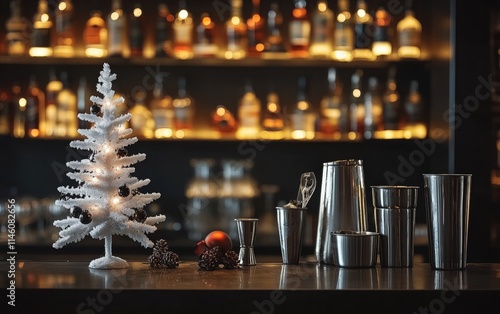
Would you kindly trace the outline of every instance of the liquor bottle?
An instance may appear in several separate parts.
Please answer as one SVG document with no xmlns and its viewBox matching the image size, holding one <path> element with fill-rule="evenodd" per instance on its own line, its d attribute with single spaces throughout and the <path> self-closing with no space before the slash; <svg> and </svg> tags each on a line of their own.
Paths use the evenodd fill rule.
<svg viewBox="0 0 500 314">
<path fill-rule="evenodd" d="M 363 73 L 361 70 L 357 70 L 351 77 L 351 98 L 349 110 L 349 118 L 350 124 L 349 139 L 355 139 L 362 135 L 364 131 L 364 118 L 365 114 L 364 99 L 364 95 L 361 84 L 362 77 Z"/>
<path fill-rule="evenodd" d="M 306 0 L 295 0 L 295 5 L 293 10 L 291 19 L 289 22 L 289 38 L 291 51 L 293 57 L 307 57 L 309 52 L 310 37 L 311 29 L 311 25 L 308 14 L 306 6 Z"/>
<path fill-rule="evenodd" d="M 406 10 L 404 18 L 398 22 L 397 26 L 397 30 L 399 42 L 398 55 L 401 58 L 420 58 L 421 50 L 420 48 L 421 44 L 421 36 L 422 28 L 421 24 L 418 19 L 415 18 L 413 10 L 411 8 L 411 0 L 407 0 L 406 5 Z"/>
<path fill-rule="evenodd" d="M 156 33 L 155 44 L 155 56 L 160 57 L 171 56 L 173 52 L 173 31 L 172 26 L 175 19 L 174 15 L 170 13 L 169 9 L 166 3 L 160 2 L 158 5 L 158 16 L 157 16 L 155 32 Z"/>
<path fill-rule="evenodd" d="M 424 113 L 424 109 L 421 95 L 418 89 L 418 83 L 416 80 L 412 80 L 410 84 L 410 88 L 409 93 L 405 101 L 404 107 L 406 115 L 406 125 L 405 130 L 409 133 L 408 136 L 414 138 L 425 138 L 427 133 L 427 129 L 425 124 Z"/>
<path fill-rule="evenodd" d="M 173 104 L 175 116 L 175 126 L 176 130 L 183 130 L 180 132 L 176 132 L 176 136 L 180 137 L 185 136 L 185 131 L 193 129 L 194 107 L 194 100 L 187 94 L 186 81 L 186 77 L 180 77 L 178 80 L 178 93 L 177 97 L 173 100 Z"/>
<path fill-rule="evenodd" d="M 383 7 L 379 7 L 375 13 L 375 17 L 374 30 L 373 40 L 372 51 L 375 56 L 387 56 L 392 54 L 392 48 L 390 32 L 390 26 L 392 17 L 387 10 Z"/>
<path fill-rule="evenodd" d="M 50 15 L 48 11 L 48 5 L 47 0 L 39 0 L 37 13 L 34 15 L 33 22 L 33 29 L 31 46 L 29 50 L 29 55 L 35 57 L 43 57 L 52 56 L 53 52 L 52 48 L 52 44 L 51 31 L 53 22 Z"/>
<path fill-rule="evenodd" d="M 264 50 L 264 38 L 265 32 L 264 25 L 265 27 L 265 22 L 259 12 L 260 4 L 260 0 L 252 0 L 252 15 L 247 21 L 248 53 L 249 56 L 259 56 Z"/>
<path fill-rule="evenodd" d="M 46 87 L 46 101 L 45 124 L 45 137 L 51 137 L 56 136 L 57 120 L 57 97 L 58 93 L 62 90 L 62 83 L 57 77 L 55 70 L 52 67 L 49 71 L 49 81 Z"/>
<path fill-rule="evenodd" d="M 130 17 L 129 44 L 130 42 L 130 55 L 133 57 L 143 57 L 144 39 L 144 35 L 142 27 L 142 16 L 143 12 L 140 3 L 136 3 L 134 6 L 133 11 Z"/>
<path fill-rule="evenodd" d="M 236 133 L 236 137 L 240 139 L 254 139 L 258 138 L 260 132 L 261 102 L 257 97 L 250 82 L 245 83 L 245 91 L 243 96 L 240 100 L 238 107 L 238 129 Z"/>
<path fill-rule="evenodd" d="M 146 96 L 146 92 L 142 89 L 138 89 L 133 96 L 134 104 L 130 110 L 132 117 L 130 123 L 134 135 L 138 137 L 153 138 L 154 134 L 154 120 L 151 111 L 145 103 Z"/>
<path fill-rule="evenodd" d="M 373 34 L 373 18 L 367 10 L 366 2 L 363 0 L 358 0 L 357 5 L 357 9 L 354 18 L 354 43 L 353 58 L 356 59 L 369 60 L 373 60 L 375 57 L 372 52 Z"/>
<path fill-rule="evenodd" d="M 74 57 L 74 48 L 73 15 L 73 5 L 71 0 L 64 0 L 58 3 L 58 7 L 56 11 L 55 22 L 55 38 L 54 55 L 58 57 Z"/>
<path fill-rule="evenodd" d="M 336 18 L 334 34 L 334 49 L 332 57 L 336 60 L 341 61 L 345 61 L 347 62 L 352 61 L 352 52 L 354 45 L 354 33 L 352 21 L 351 16 L 349 9 L 349 0 L 338 0 L 338 7 L 339 13 Z"/>
<path fill-rule="evenodd" d="M 284 131 L 285 127 L 284 119 L 282 114 L 278 95 L 275 91 L 271 89 L 267 96 L 267 101 L 265 109 L 263 115 L 261 137 L 265 139 L 282 139 L 286 136 Z"/>
<path fill-rule="evenodd" d="M 77 116 L 77 98 L 75 92 L 71 88 L 69 84 L 68 76 L 67 72 L 62 72 L 61 75 L 62 89 L 58 92 L 57 97 L 57 123 L 56 132 L 58 136 L 65 137 L 73 137 L 77 136 L 78 121 Z"/>
<path fill-rule="evenodd" d="M 384 130 L 398 130 L 399 126 L 400 114 L 399 115 L 400 107 L 400 98 L 399 93 L 397 89 L 395 68 L 391 67 L 389 71 L 386 90 L 383 97 L 383 116 Z"/>
<path fill-rule="evenodd" d="M 213 128 L 217 131 L 221 133 L 234 133 L 237 129 L 237 122 L 235 118 L 231 112 L 224 106 L 217 106 L 215 110 L 212 112 L 211 119 L 211 123 Z"/>
<path fill-rule="evenodd" d="M 155 128 L 154 133 L 155 138 L 170 138 L 173 136 L 174 128 L 175 121 L 174 110 L 172 103 L 172 98 L 169 96 L 164 94 L 164 81 L 162 75 L 156 75 L 155 80 L 155 85 L 153 91 L 153 96 L 151 100 L 149 105 L 154 121 Z"/>
<path fill-rule="evenodd" d="M 40 137 L 44 135 L 43 131 L 45 124 L 43 121 L 45 120 L 45 94 L 39 87 L 35 76 L 30 76 L 28 89 L 26 97 L 26 109 L 25 134 L 30 137 Z"/>
<path fill-rule="evenodd" d="M 217 56 L 219 49 L 218 45 L 215 43 L 214 38 L 215 24 L 210 17 L 208 13 L 204 12 L 201 16 L 201 20 L 199 24 L 196 28 L 196 42 L 193 49 L 194 51 L 194 55 L 200 57 L 213 57 Z"/>
<path fill-rule="evenodd" d="M 18 81 L 14 81 L 12 88 L 12 100 L 14 112 L 13 116 L 12 127 L 12 135 L 17 138 L 21 138 L 25 137 L 26 108 L 27 103 L 26 99 L 22 93 L 21 87 Z"/>
<path fill-rule="evenodd" d="M 376 132 L 382 129 L 382 106 L 383 108 L 382 99 L 379 90 L 378 81 L 376 77 L 370 77 L 368 81 L 368 89 L 365 95 L 365 101 L 364 136 L 366 139 L 370 139 L 374 137 Z"/>
<path fill-rule="evenodd" d="M 174 50 L 173 52 L 175 57 L 181 59 L 188 59 L 193 57 L 193 30 L 194 24 L 193 19 L 191 13 L 187 9 L 186 0 L 181 0 L 179 3 L 179 10 L 175 18 L 173 27 L 174 37 Z"/>
<path fill-rule="evenodd" d="M 316 10 L 312 16 L 312 40 L 309 54 L 313 57 L 331 58 L 333 48 L 332 45 L 333 32 L 334 28 L 333 23 L 334 16 L 333 11 L 329 9 L 327 1 L 322 0 L 318 1 Z"/>
<path fill-rule="evenodd" d="M 27 24 L 25 20 L 21 15 L 21 0 L 12 0 L 10 4 L 11 14 L 9 18 L 6 22 L 6 35 L 7 53 L 10 55 L 22 55 L 26 54 L 28 44 L 25 32 L 27 28 Z"/>
<path fill-rule="evenodd" d="M 108 16 L 107 20 L 108 32 L 108 55 L 111 57 L 121 57 L 125 56 L 126 51 L 127 47 L 127 40 L 126 36 L 127 28 L 127 22 L 126 18 L 122 9 L 122 5 L 121 0 L 113 0 L 111 12 Z"/>
<path fill-rule="evenodd" d="M 264 51 L 268 56 L 268 53 L 284 53 L 288 50 L 285 46 L 284 41 L 282 35 L 282 31 L 283 17 L 281 11 L 280 11 L 278 2 L 272 2 L 269 9 L 267 16 L 267 33 L 268 33 L 264 49 Z"/>
<path fill-rule="evenodd" d="M 77 92 L 77 109 L 78 113 L 90 113 L 90 97 L 91 93 L 85 76 L 80 77 Z M 87 129 L 91 126 L 89 122 L 78 119 L 78 129 Z"/>
<path fill-rule="evenodd" d="M 85 48 L 85 55 L 88 57 L 95 57 L 99 58 L 107 56 L 108 34 L 107 26 L 102 16 L 102 12 L 97 9 L 92 9 L 90 18 L 86 22 L 83 34 L 83 40 Z"/>
<path fill-rule="evenodd" d="M 231 0 L 231 5 L 232 11 L 230 19 L 225 23 L 226 32 L 227 46 L 224 55 L 225 59 L 240 59 L 246 57 L 248 43 L 247 36 L 247 28 L 243 19 L 241 11 L 242 9 L 242 0 Z"/>
<path fill-rule="evenodd" d="M 11 112 L 13 108 L 11 108 L 11 101 L 12 101 L 10 92 L 6 90 L 0 89 L 0 135 L 8 135 L 10 131 L 11 125 L 10 127 L 11 121 L 10 123 L 11 117 Z"/>
<path fill-rule="evenodd" d="M 120 88 L 117 81 L 112 84 L 115 90 L 115 93 L 113 97 L 113 100 L 121 98 L 122 98 L 126 101 L 120 102 L 116 105 L 116 109 L 114 114 L 116 118 L 128 113 L 129 113 L 129 109 L 131 101 L 126 95 L 121 92 L 120 93 Z M 130 121 L 126 121 L 128 122 L 124 122 L 121 128 L 126 129 L 130 127 Z"/>
<path fill-rule="evenodd" d="M 300 76 L 298 80 L 298 91 L 296 104 L 295 109 L 291 116 L 291 126 L 292 130 L 290 135 L 292 139 L 313 139 L 315 135 L 315 114 L 311 110 L 311 105 L 307 96 L 306 85 L 306 77 Z"/>
<path fill-rule="evenodd" d="M 322 118 L 320 122 L 320 132 L 327 134 L 340 134 L 340 120 L 342 112 L 343 101 L 342 96 L 342 84 L 337 76 L 337 72 L 335 68 L 330 68 L 328 71 L 328 85 L 329 87 L 328 94 L 323 97 L 320 103 Z"/>
</svg>

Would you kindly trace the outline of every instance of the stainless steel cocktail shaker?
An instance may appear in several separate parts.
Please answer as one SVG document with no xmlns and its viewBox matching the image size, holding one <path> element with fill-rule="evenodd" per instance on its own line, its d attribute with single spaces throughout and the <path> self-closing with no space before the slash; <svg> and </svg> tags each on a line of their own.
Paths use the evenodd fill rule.
<svg viewBox="0 0 500 314">
<path fill-rule="evenodd" d="M 340 230 L 349 231 L 367 231 L 367 220 L 366 201 L 364 177 L 362 160 L 347 159 L 324 163 L 322 177 L 320 203 L 316 244 L 315 252 L 317 260 L 322 263 L 333 264 L 333 255 L 331 239 L 331 232 Z"/>
</svg>

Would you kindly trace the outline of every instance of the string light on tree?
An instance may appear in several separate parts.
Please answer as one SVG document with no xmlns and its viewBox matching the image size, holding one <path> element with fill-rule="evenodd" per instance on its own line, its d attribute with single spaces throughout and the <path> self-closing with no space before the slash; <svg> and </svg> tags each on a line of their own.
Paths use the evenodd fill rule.
<svg viewBox="0 0 500 314">
<path fill-rule="evenodd" d="M 132 129 L 123 127 L 131 118 L 130 112 L 115 118 L 116 106 L 124 102 L 122 97 L 113 99 L 112 81 L 116 79 L 116 74 L 111 74 L 109 65 L 105 63 L 98 79 L 97 90 L 104 97 L 91 96 L 90 99 L 93 103 L 89 113 L 77 114 L 80 120 L 92 123 L 91 129 L 79 129 L 78 133 L 87 138 L 80 140 L 73 140 L 69 147 L 91 151 L 89 158 L 76 161 L 70 161 L 66 165 L 75 171 L 67 173 L 68 178 L 77 181 L 77 187 L 62 186 L 57 189 L 63 195 L 55 204 L 70 209 L 70 214 L 67 218 L 54 221 L 54 226 L 61 228 L 60 237 L 52 246 L 58 250 L 69 243 L 78 242 L 89 234 L 92 238 L 105 240 L 105 256 L 91 261 L 89 268 L 105 269 L 126 268 L 129 264 L 124 260 L 112 255 L 112 235 L 125 235 L 138 242 L 146 248 L 153 247 L 153 242 L 145 235 L 158 229 L 154 225 L 166 220 L 164 215 L 149 217 L 143 207 L 160 197 L 160 193 L 141 193 L 139 189 L 150 184 L 150 179 L 140 180 L 132 175 L 136 168 L 131 166 L 147 158 L 145 154 L 137 154 L 129 155 L 125 147 L 138 142 L 136 137 L 126 138 L 132 133 Z"/>
</svg>

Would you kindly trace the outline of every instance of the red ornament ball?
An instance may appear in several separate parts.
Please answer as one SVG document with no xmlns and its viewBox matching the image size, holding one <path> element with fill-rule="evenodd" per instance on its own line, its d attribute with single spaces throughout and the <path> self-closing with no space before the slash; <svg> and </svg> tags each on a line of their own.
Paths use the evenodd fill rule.
<svg viewBox="0 0 500 314">
<path fill-rule="evenodd" d="M 210 249 L 216 247 L 214 246 L 219 246 L 222 252 L 223 253 L 224 253 L 231 250 L 232 248 L 232 241 L 228 234 L 222 231 L 216 230 L 218 231 L 213 231 L 208 234 L 205 238 L 205 245 Z"/>
<path fill-rule="evenodd" d="M 209 250 L 217 246 L 219 246 L 221 253 L 223 254 L 228 251 L 232 250 L 232 241 L 228 234 L 220 230 L 216 230 L 211 232 L 206 236 L 204 240 L 199 241 L 194 247 L 194 251 L 196 255 L 200 256 L 204 252 Z"/>
</svg>

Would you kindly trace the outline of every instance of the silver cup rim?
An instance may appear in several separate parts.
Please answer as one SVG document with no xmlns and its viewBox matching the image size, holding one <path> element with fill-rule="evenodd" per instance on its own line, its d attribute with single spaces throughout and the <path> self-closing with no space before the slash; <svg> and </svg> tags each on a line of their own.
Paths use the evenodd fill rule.
<svg viewBox="0 0 500 314">
<path fill-rule="evenodd" d="M 374 185 L 370 187 L 372 188 L 379 189 L 416 189 L 421 188 L 418 186 L 413 186 L 395 185 Z"/>
<path fill-rule="evenodd" d="M 433 176 L 452 177 L 468 176 L 472 176 L 472 174 L 443 174 L 437 173 L 439 174 L 423 174 L 423 176 Z"/>
<path fill-rule="evenodd" d="M 337 231 L 332 231 L 331 234 L 333 236 L 338 236 L 353 237 L 357 237 L 378 236 L 379 234 L 378 232 L 368 231 L 364 231 L 344 230 L 335 230 Z"/>
</svg>

